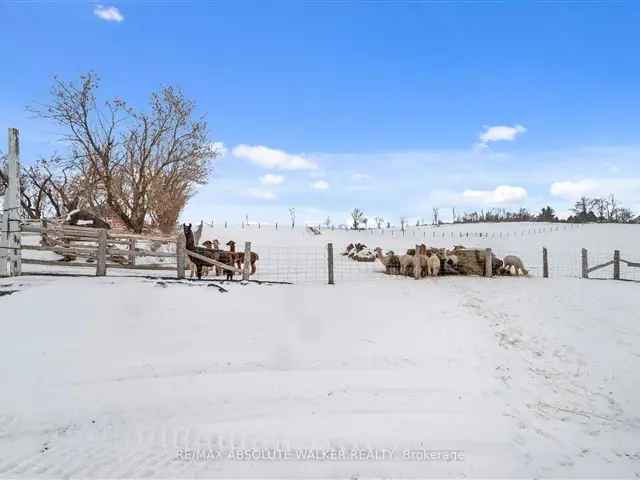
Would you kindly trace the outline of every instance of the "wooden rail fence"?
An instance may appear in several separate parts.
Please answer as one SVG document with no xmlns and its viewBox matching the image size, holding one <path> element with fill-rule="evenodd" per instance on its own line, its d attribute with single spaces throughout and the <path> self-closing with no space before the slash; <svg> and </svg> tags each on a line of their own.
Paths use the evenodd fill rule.
<svg viewBox="0 0 640 480">
<path fill-rule="evenodd" d="M 613 265 L 613 280 L 621 280 L 620 268 L 620 264 L 623 263 L 632 268 L 640 268 L 640 262 L 634 262 L 621 258 L 620 251 L 618 250 L 614 250 L 612 260 L 596 265 L 589 267 L 588 256 L 588 250 L 583 248 L 581 251 L 581 277 L 588 280 L 590 273 L 607 267 Z"/>
<path fill-rule="evenodd" d="M 27 222 L 21 226 L 21 233 L 39 234 L 41 238 L 40 245 L 20 245 L 19 256 L 23 264 L 64 267 L 94 268 L 96 276 L 106 276 L 108 268 L 155 271 L 175 270 L 178 279 L 184 279 L 188 263 L 187 258 L 191 257 L 219 268 L 241 274 L 243 280 L 248 280 L 251 273 L 251 242 L 245 242 L 244 263 L 241 268 L 218 261 L 186 249 L 184 233 L 180 232 L 176 237 L 162 236 L 149 236 L 115 232 L 111 230 L 56 224 L 43 221 L 39 223 Z M 20 251 L 38 251 L 51 252 L 64 257 L 68 261 L 23 258 Z M 135 261 L 141 257 L 175 258 L 175 263 L 159 264 L 141 264 Z M 175 244 L 175 252 L 169 252 L 142 248 L 144 244 L 160 246 Z M 85 258 L 86 262 L 74 261 L 79 258 Z"/>
</svg>

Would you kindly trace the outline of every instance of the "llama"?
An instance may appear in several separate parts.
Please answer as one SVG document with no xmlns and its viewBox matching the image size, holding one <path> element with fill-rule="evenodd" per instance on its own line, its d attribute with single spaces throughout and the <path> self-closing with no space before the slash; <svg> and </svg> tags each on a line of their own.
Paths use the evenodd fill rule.
<svg viewBox="0 0 640 480">
<path fill-rule="evenodd" d="M 214 251 L 218 251 L 220 250 L 219 241 L 218 239 L 214 239 L 211 243 L 212 247 L 211 247 Z M 215 268 L 215 276 L 220 276 L 222 273 L 222 268 L 217 265 L 213 268 Z"/>
<path fill-rule="evenodd" d="M 197 268 L 198 268 L 197 264 L 193 262 L 188 255 L 186 259 L 187 261 L 187 268 L 190 272 L 190 278 L 193 279 L 197 274 Z M 201 275 L 205 277 L 209 275 L 210 269 L 211 266 L 203 263 L 201 266 Z M 203 242 L 203 248 L 211 248 L 207 246 L 207 242 Z M 196 243 L 194 237 L 194 244 Z"/>
<path fill-rule="evenodd" d="M 400 264 L 399 257 L 394 254 L 392 250 L 385 255 L 384 256 L 380 247 L 374 249 L 375 254 L 375 258 L 385 267 L 385 273 L 390 274 L 400 274 Z"/>
<path fill-rule="evenodd" d="M 513 275 L 524 275 L 524 276 L 528 275 L 528 271 L 526 270 L 522 261 L 520 258 L 514 255 L 509 255 L 504 257 L 503 262 L 503 268 L 508 271 Z"/>
<path fill-rule="evenodd" d="M 195 243 L 191 224 L 187 225 L 183 223 L 183 228 L 186 241 L 186 249 L 212 259 L 222 262 L 228 265 L 233 265 L 233 257 L 224 252 L 196 246 Z M 203 267 L 206 266 L 210 266 L 207 263 L 194 257 L 188 256 L 189 260 L 196 266 L 196 274 L 198 279 L 202 279 Z M 225 270 L 227 280 L 233 280 L 233 270 Z"/>
<path fill-rule="evenodd" d="M 229 248 L 229 253 L 231 253 L 234 258 L 237 268 L 242 269 L 244 265 L 245 253 L 243 252 L 236 252 L 235 243 L 232 239 L 226 244 Z M 256 264 L 260 257 L 254 252 L 250 252 L 250 259 L 251 271 L 250 275 L 254 275 L 257 269 Z"/>
</svg>

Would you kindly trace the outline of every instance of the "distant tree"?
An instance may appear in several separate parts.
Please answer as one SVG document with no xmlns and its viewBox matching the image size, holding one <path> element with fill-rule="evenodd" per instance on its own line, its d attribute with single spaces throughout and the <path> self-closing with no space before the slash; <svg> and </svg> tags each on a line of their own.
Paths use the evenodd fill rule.
<svg viewBox="0 0 640 480">
<path fill-rule="evenodd" d="M 555 214 L 555 212 L 553 208 L 549 206 L 548 206 L 541 208 L 541 213 L 539 214 L 537 218 L 539 221 L 550 222 L 554 222 L 558 220 Z"/>
<path fill-rule="evenodd" d="M 593 221 L 589 218 L 597 219 L 591 210 L 592 199 L 583 196 L 579 200 L 575 202 L 574 206 L 571 210 L 574 212 L 574 216 L 571 217 L 572 221 L 580 223 L 582 222 Z M 589 215 L 591 212 L 592 216 Z"/>
<path fill-rule="evenodd" d="M 365 217 L 364 216 L 364 212 L 357 208 L 354 208 L 351 213 L 352 224 L 352 228 L 356 230 L 359 228 L 360 223 L 362 223 Z"/>
<path fill-rule="evenodd" d="M 605 222 L 607 219 L 606 213 L 608 209 L 608 203 L 607 199 L 601 198 L 591 198 L 589 205 L 589 211 L 592 211 L 596 215 L 598 222 Z"/>
<path fill-rule="evenodd" d="M 291 228 L 294 229 L 295 225 L 296 217 L 296 213 L 295 208 L 289 208 L 289 213 L 291 224 Z"/>
<path fill-rule="evenodd" d="M 381 229 L 384 221 L 384 218 L 380 216 L 373 217 L 376 224 L 376 228 L 379 229 Z"/>
<path fill-rule="evenodd" d="M 612 222 L 618 221 L 618 216 L 620 208 L 614 194 L 610 194 L 607 198 L 605 208 L 606 206 L 606 213 L 607 221 Z"/>
<path fill-rule="evenodd" d="M 407 225 L 407 221 L 406 217 L 402 216 L 400 219 L 401 230 L 404 234 L 405 230 L 405 226 Z"/>
<path fill-rule="evenodd" d="M 78 172 L 64 162 L 60 157 L 55 156 L 48 159 L 41 159 L 32 165 L 22 168 L 19 179 L 20 187 L 20 204 L 23 215 L 33 219 L 37 219 L 53 215 L 59 217 L 79 207 L 81 197 L 88 188 L 88 179 L 82 179 Z M 0 194 L 8 187 L 8 176 L 1 168 L 2 162 L 2 157 L 0 157 Z"/>
<path fill-rule="evenodd" d="M 621 223 L 631 223 L 633 220 L 633 213 L 630 209 L 622 207 L 618 209 L 617 217 L 617 221 Z"/>
<path fill-rule="evenodd" d="M 325 225 L 328 229 L 331 225 L 331 218 L 328 216 L 325 220 Z"/>
</svg>

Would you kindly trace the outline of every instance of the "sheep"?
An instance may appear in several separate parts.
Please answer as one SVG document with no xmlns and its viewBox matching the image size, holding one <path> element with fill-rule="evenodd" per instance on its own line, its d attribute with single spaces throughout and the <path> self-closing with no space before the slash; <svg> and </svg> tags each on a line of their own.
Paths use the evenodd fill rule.
<svg viewBox="0 0 640 480">
<path fill-rule="evenodd" d="M 355 259 L 356 255 L 363 250 L 367 248 L 366 244 L 356 243 L 353 248 L 349 250 L 347 256 L 350 258 Z"/>
<path fill-rule="evenodd" d="M 414 260 L 414 256 L 413 256 L 406 254 L 404 255 L 400 255 L 399 257 L 400 269 L 400 274 L 403 275 L 407 275 L 407 272 L 410 266 L 413 270 Z"/>
<path fill-rule="evenodd" d="M 524 276 L 528 275 L 528 271 L 526 270 L 522 261 L 520 258 L 514 255 L 506 255 L 503 260 L 503 268 L 508 271 L 513 275 L 524 275 Z"/>
<path fill-rule="evenodd" d="M 427 276 L 438 276 L 440 269 L 440 260 L 437 254 L 431 252 L 431 255 L 427 257 L 426 265 L 427 267 Z"/>
<path fill-rule="evenodd" d="M 371 262 L 375 261 L 375 254 L 368 249 L 369 248 L 364 248 L 358 252 L 354 255 L 353 259 L 360 262 Z"/>
<path fill-rule="evenodd" d="M 458 256 L 450 251 L 446 251 L 444 255 L 444 262 L 449 265 L 453 267 L 457 266 L 459 262 Z"/>
<path fill-rule="evenodd" d="M 348 256 L 354 248 L 354 247 L 353 243 L 349 243 L 346 248 L 344 252 L 341 253 L 342 256 Z"/>
<path fill-rule="evenodd" d="M 411 276 L 415 275 L 415 269 L 419 267 L 420 271 L 419 276 L 422 277 L 423 270 L 427 268 L 427 255 L 402 255 L 399 257 L 400 265 L 400 274 L 405 275 Z"/>
</svg>

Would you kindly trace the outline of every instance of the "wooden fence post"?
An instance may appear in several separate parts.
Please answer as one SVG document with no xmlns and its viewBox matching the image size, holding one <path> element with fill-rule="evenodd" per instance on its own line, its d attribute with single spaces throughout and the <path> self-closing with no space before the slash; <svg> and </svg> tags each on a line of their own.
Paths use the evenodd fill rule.
<svg viewBox="0 0 640 480">
<path fill-rule="evenodd" d="M 136 254 L 136 242 L 135 238 L 130 238 L 128 241 L 128 261 L 129 265 L 135 265 Z"/>
<path fill-rule="evenodd" d="M 583 248 L 582 247 L 581 254 L 581 268 L 582 278 L 587 279 L 588 277 L 588 254 L 587 249 Z"/>
<path fill-rule="evenodd" d="M 618 250 L 614 250 L 614 265 L 613 263 L 614 271 L 613 269 L 614 280 L 620 280 L 620 251 Z"/>
<path fill-rule="evenodd" d="M 244 257 L 244 262 L 242 276 L 242 280 L 245 281 L 249 280 L 251 268 L 251 242 L 245 242 Z"/>
<path fill-rule="evenodd" d="M 328 243 L 327 247 L 328 255 L 328 284 L 330 285 L 334 285 L 334 266 L 333 249 L 333 245 L 332 243 Z"/>
<path fill-rule="evenodd" d="M 176 241 L 176 253 L 177 275 L 177 279 L 184 279 L 185 277 L 186 258 L 185 254 L 186 246 L 186 240 L 185 236 L 183 232 L 179 232 Z"/>
<path fill-rule="evenodd" d="M 8 253 L 8 244 L 7 240 L 8 224 L 8 218 L 6 213 L 0 208 L 0 277 L 6 277 L 8 273 L 7 267 Z"/>
<path fill-rule="evenodd" d="M 548 257 L 548 252 L 546 247 L 543 247 L 543 278 L 549 278 Z"/>
<path fill-rule="evenodd" d="M 106 276 L 106 262 L 107 240 L 107 233 L 105 229 L 100 229 L 98 235 L 98 244 L 97 257 L 96 272 L 96 276 Z"/>
<path fill-rule="evenodd" d="M 487 248 L 485 251 L 485 276 L 488 277 L 492 277 L 493 274 L 492 269 L 492 252 L 491 248 Z"/>
<path fill-rule="evenodd" d="M 421 268 L 418 253 L 420 246 L 421 245 L 416 244 L 415 246 L 414 267 L 414 278 L 417 280 L 421 278 Z"/>
<path fill-rule="evenodd" d="M 20 171 L 19 154 L 19 130 L 14 128 L 8 128 L 8 141 L 7 170 L 8 184 L 3 207 L 5 211 L 4 215 L 2 228 L 4 240 L 4 245 L 9 264 L 10 275 L 15 276 L 21 275 L 21 232 L 19 206 L 20 191 L 19 178 Z M 4 268 L 6 272 L 6 262 Z"/>
</svg>

